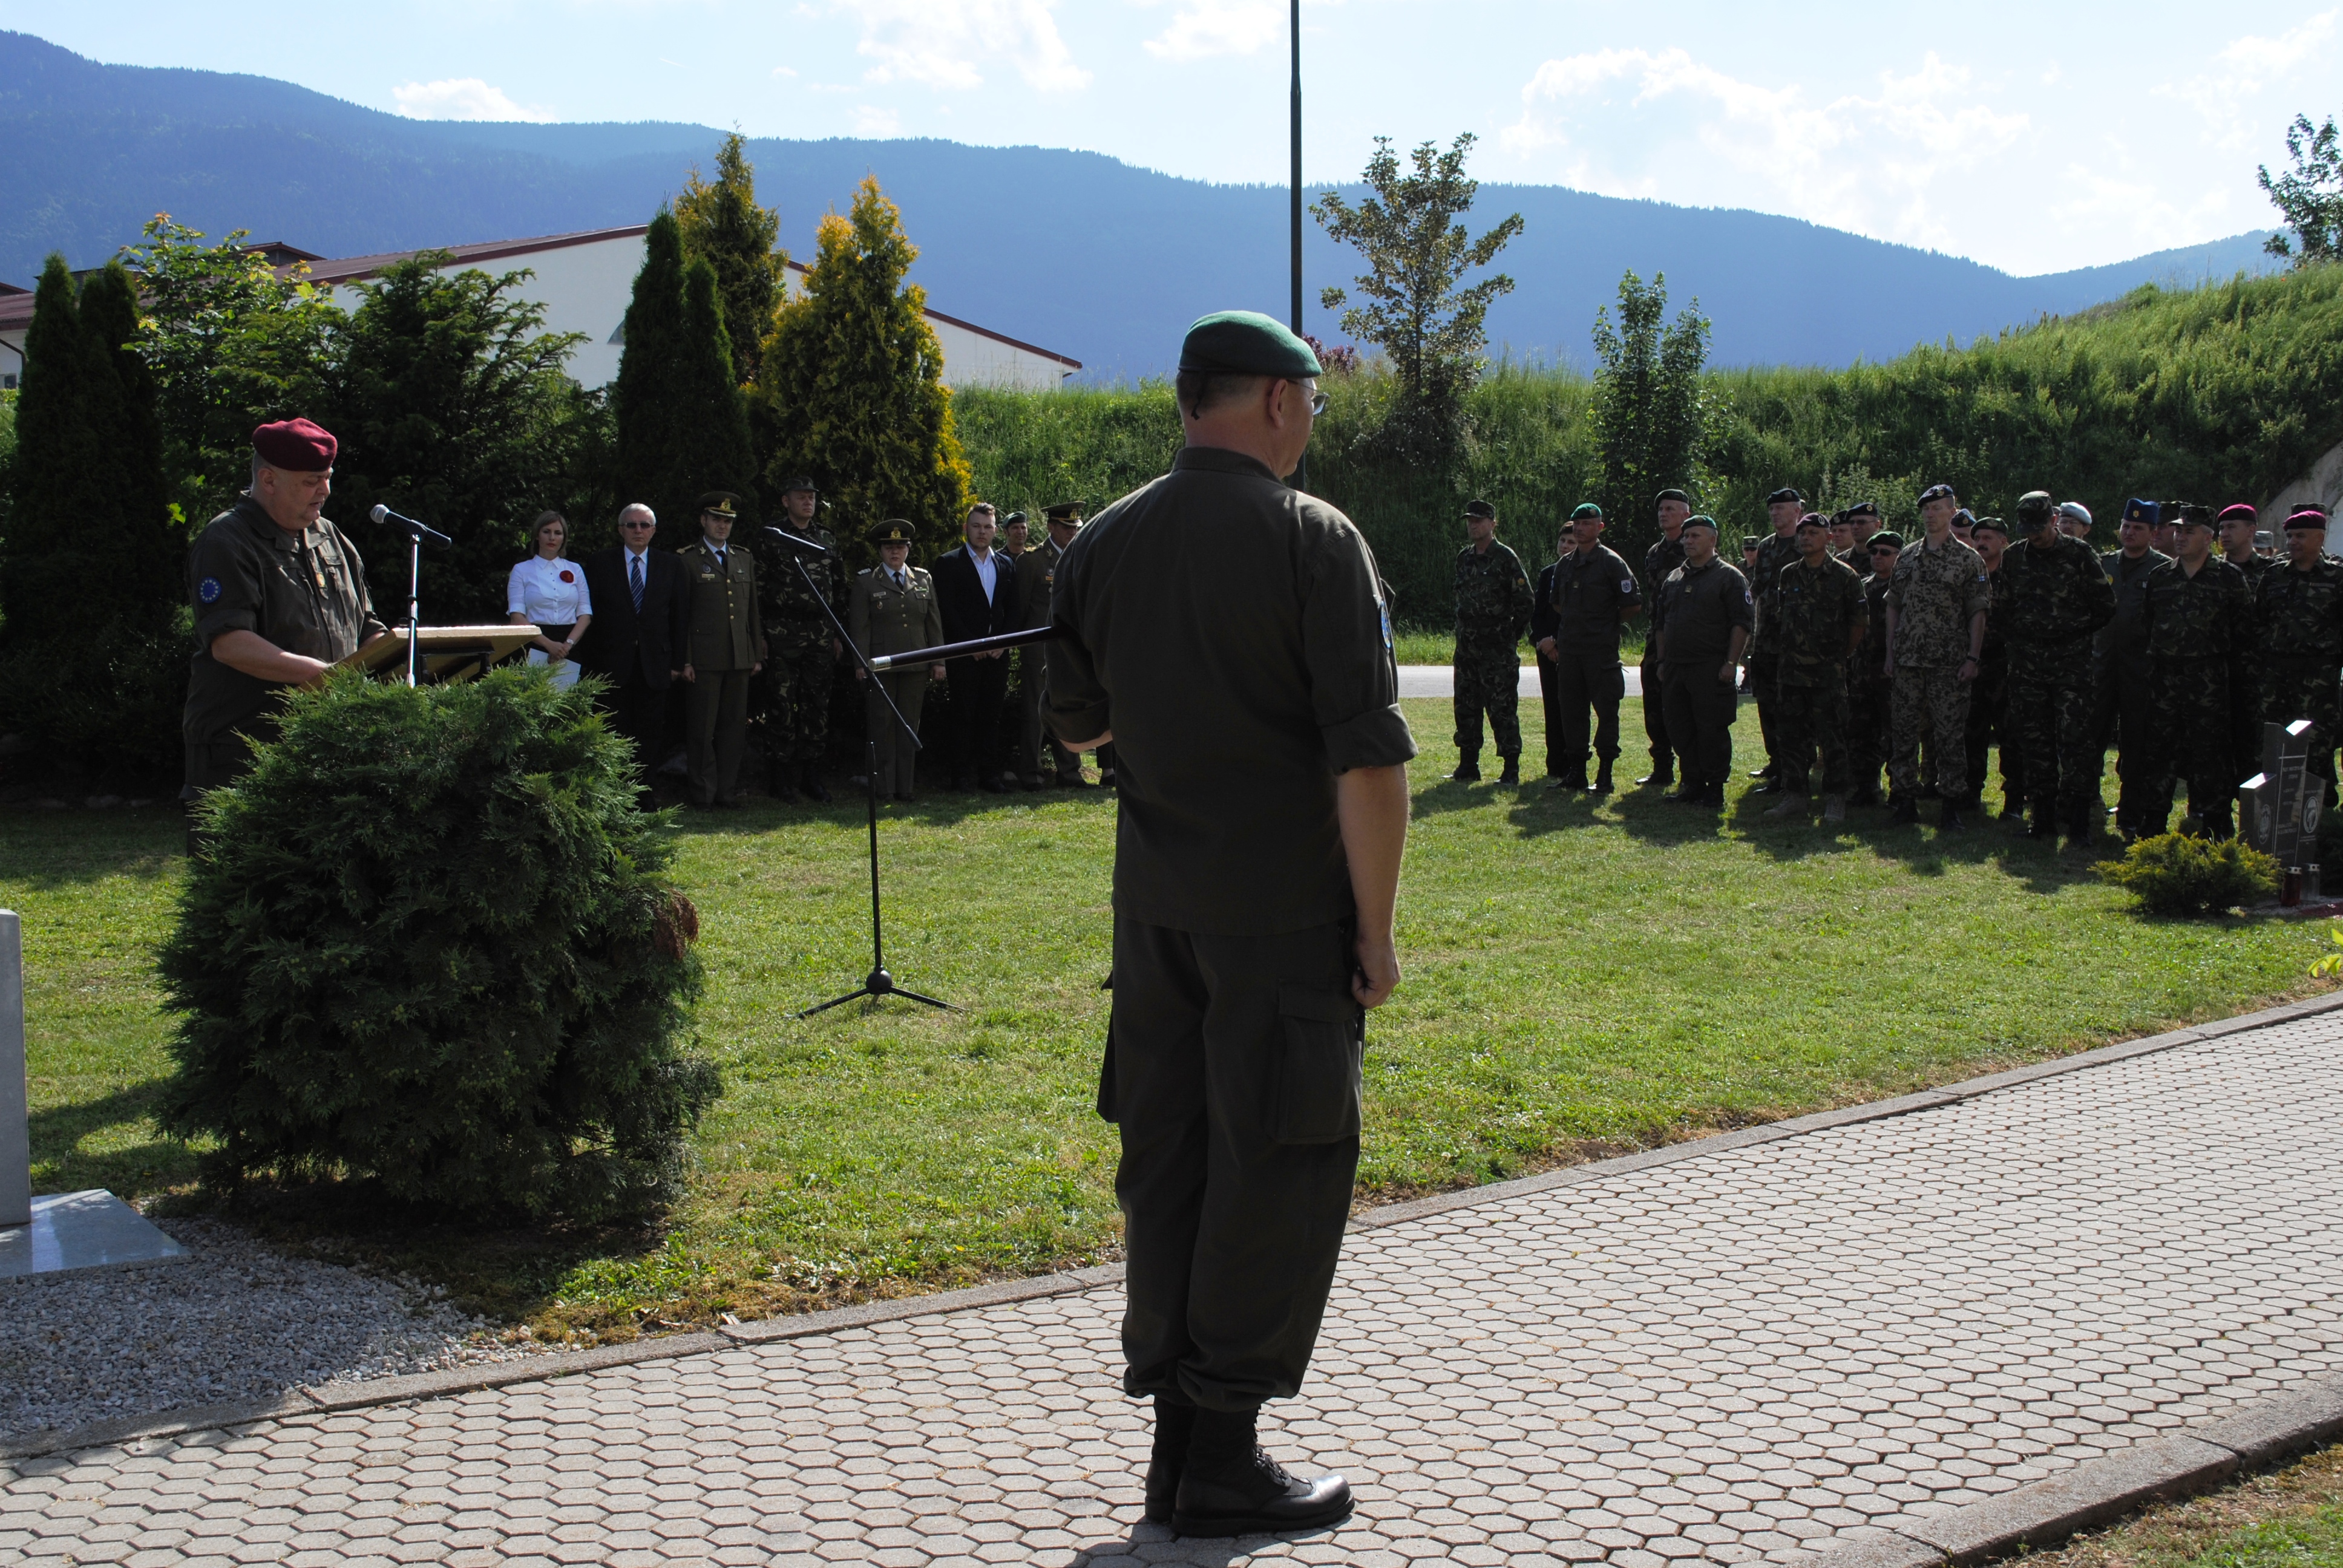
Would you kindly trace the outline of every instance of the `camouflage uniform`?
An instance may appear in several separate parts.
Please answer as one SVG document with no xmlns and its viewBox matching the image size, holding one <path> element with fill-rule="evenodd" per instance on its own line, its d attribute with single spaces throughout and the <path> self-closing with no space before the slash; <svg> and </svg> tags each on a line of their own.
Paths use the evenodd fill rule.
<svg viewBox="0 0 2343 1568">
<path fill-rule="evenodd" d="M 1852 796 L 1858 801 L 1875 799 L 1888 751 L 1889 684 L 1880 672 L 1885 644 L 1887 578 L 1874 572 L 1864 578 L 1867 630 L 1865 641 L 1846 661 L 1849 704 L 1848 749 Z"/>
<path fill-rule="evenodd" d="M 1533 609 L 1533 593 L 1525 570 L 1513 550 L 1493 538 L 1484 553 L 1468 546 L 1459 553 L 1453 572 L 1456 611 L 1453 680 L 1454 741 L 1466 761 L 1476 759 L 1482 744 L 1482 722 L 1484 710 L 1501 758 L 1517 759 L 1522 748 L 1516 711 L 1520 671 L 1517 644 Z"/>
<path fill-rule="evenodd" d="M 2237 779 L 2233 775 L 2232 694 L 2242 677 L 2242 660 L 2250 645 L 2254 606 L 2243 573 L 2214 555 L 2191 578 L 2177 559 L 2157 568 L 2147 578 L 2143 602 L 2143 628 L 2150 670 L 2156 745 L 2153 794 L 2139 830 L 2150 836 L 2163 831 L 2170 814 L 2176 780 L 2186 775 L 2191 811 L 2209 833 L 2225 837 L 2231 829 L 2230 803 Z"/>
<path fill-rule="evenodd" d="M 1965 734 L 1969 781 L 1964 802 L 1981 806 L 1982 791 L 1997 748 L 2005 814 L 2022 813 L 2025 798 L 2023 753 L 2015 728 L 2015 715 L 2010 700 L 2010 650 L 2006 632 L 2008 594 L 2004 569 L 1988 571 L 1990 603 L 1976 681 L 1972 682 L 1969 715 Z"/>
<path fill-rule="evenodd" d="M 2343 563 L 2323 557 L 2306 573 L 2287 564 L 2261 574 L 2257 588 L 2258 646 L 2264 660 L 2258 689 L 2259 722 L 2284 724 L 2308 718 L 2315 727 L 2309 739 L 2308 769 L 2324 781 L 2324 806 L 2330 810 L 2336 803 L 2336 750 L 2339 735 L 2338 671 L 2343 665 Z M 2243 777 L 2258 769 L 2258 759 Z"/>
<path fill-rule="evenodd" d="M 2116 618 L 2116 591 L 2097 557 L 2082 540 L 2057 534 L 2045 546 L 2035 537 L 2011 544 L 2004 558 L 2000 584 L 2006 601 L 2004 625 L 2009 642 L 2010 712 L 2023 760 L 2023 779 L 2037 832 L 2047 829 L 2056 817 L 2074 837 L 2087 837 L 2098 802 L 2099 767 L 2091 744 L 2091 651 L 2093 636 Z"/>
<path fill-rule="evenodd" d="M 825 759 L 837 660 L 832 627 L 793 562 L 802 561 L 815 588 L 835 611 L 843 608 L 849 581 L 834 535 L 816 523 L 796 533 L 832 552 L 825 557 L 802 557 L 760 533 L 754 547 L 764 600 L 761 609 L 769 649 L 756 703 L 769 769 L 787 762 L 811 775 Z"/>
<path fill-rule="evenodd" d="M 1906 548 L 1899 557 L 1886 597 L 1896 614 L 1889 771 L 1892 789 L 1901 801 L 1917 799 L 1919 750 L 1924 729 L 1930 733 L 1938 791 L 1948 802 L 1960 800 L 1966 788 L 1966 726 L 1970 688 L 1959 678 L 1959 668 L 1969 658 L 1971 618 L 1989 608 L 1989 588 L 1981 558 L 1971 548 L 1948 535 L 1941 546 L 1921 542 Z"/>
<path fill-rule="evenodd" d="M 2094 648 L 2094 690 L 2090 730 L 2091 769 L 2096 787 L 2109 743 L 2118 744 L 2117 824 L 2119 831 L 2137 834 L 2156 794 L 2151 694 L 2141 619 L 2147 579 L 2156 570 L 2172 558 L 2151 548 L 2134 560 L 2117 551 L 2103 555 L 2100 562 L 2114 588 L 2117 616 L 2098 633 Z"/>
<path fill-rule="evenodd" d="M 1662 537 L 1646 550 L 1642 574 L 1644 600 L 1649 611 L 1645 646 L 1641 663 L 1644 719 L 1655 783 L 1669 782 L 1674 775 L 1674 756 L 1678 749 L 1672 743 L 1666 721 L 1663 690 L 1664 667 L 1654 654 L 1661 630 L 1662 588 L 1669 575 L 1684 563 L 1684 550 L 1681 541 Z"/>
<path fill-rule="evenodd" d="M 1850 636 L 1867 623 L 1867 610 L 1861 579 L 1843 561 L 1826 556 L 1819 567 L 1809 568 L 1802 558 L 1783 569 L 1773 594 L 1777 682 L 1780 779 L 1786 792 L 1805 796 L 1815 752 L 1820 751 L 1825 796 L 1843 796 L 1848 789 L 1846 653 Z"/>
<path fill-rule="evenodd" d="M 2239 680 L 2233 690 L 2233 771 L 2238 781 L 2250 777 L 2260 769 L 2260 682 L 2258 672 L 2251 672 Z M 2259 586 L 2264 577 L 2282 563 L 2270 558 L 2250 555 L 2243 560 L 2229 560 L 2245 576 L 2249 596 L 2258 603 Z"/>
<path fill-rule="evenodd" d="M 1768 769 L 1777 779 L 1781 778 L 1775 688 L 1778 680 L 1779 658 L 1769 623 L 1776 614 L 1775 596 L 1781 570 L 1799 558 L 1794 533 L 1771 535 L 1760 541 L 1749 578 L 1755 598 L 1756 623 L 1746 651 L 1745 668 L 1751 691 L 1756 702 L 1763 744 L 1768 757 Z"/>
</svg>

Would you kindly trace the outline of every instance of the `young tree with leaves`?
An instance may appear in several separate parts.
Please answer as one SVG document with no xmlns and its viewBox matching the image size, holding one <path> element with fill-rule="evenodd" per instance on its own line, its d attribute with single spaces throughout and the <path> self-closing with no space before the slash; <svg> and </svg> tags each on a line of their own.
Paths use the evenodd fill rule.
<svg viewBox="0 0 2343 1568">
<path fill-rule="evenodd" d="M 641 501 L 654 508 L 670 547 L 697 538 L 696 498 L 711 488 L 739 492 L 753 513 L 754 468 L 744 396 L 736 377 L 716 274 L 706 260 L 686 261 L 677 218 L 664 208 L 654 219 L 646 236 L 646 254 L 622 327 L 624 347 L 613 398 L 616 424 L 618 492 L 621 503 Z"/>
<path fill-rule="evenodd" d="M 1701 379 L 1712 327 L 1694 301 L 1669 325 L 1664 325 L 1666 299 L 1664 273 L 1646 285 L 1630 269 L 1619 284 L 1619 318 L 1614 328 L 1608 307 L 1599 309 L 1593 334 L 1597 364 L 1589 417 L 1602 461 L 1600 502 L 1615 523 L 1619 548 L 1636 558 L 1656 535 L 1653 499 L 1663 487 L 1693 487 L 1707 417 Z"/>
<path fill-rule="evenodd" d="M 737 132 L 728 136 L 717 156 L 718 178 L 705 182 L 695 166 L 673 207 L 686 258 L 704 260 L 714 269 L 736 371 L 744 387 L 756 381 L 763 341 L 772 329 L 774 312 L 783 297 L 788 255 L 778 247 L 779 213 L 757 204 L 753 167 L 745 157 L 744 140 Z"/>
<path fill-rule="evenodd" d="M 890 517 L 907 519 L 931 542 L 952 537 L 973 499 L 970 468 L 956 434 L 950 391 L 941 382 L 942 348 L 924 316 L 924 290 L 903 280 L 918 251 L 902 234 L 898 207 L 866 176 L 847 216 L 828 214 L 818 227 L 818 256 L 797 297 L 783 306 L 765 350 L 758 397 L 777 442 L 766 474 L 770 484 L 799 472 L 815 476 L 836 509 L 831 528 L 844 538 L 858 540 L 870 525 Z"/>
<path fill-rule="evenodd" d="M 2274 234 L 2265 242 L 2268 253 L 2292 257 L 2298 266 L 2343 259 L 2343 145 L 2339 145 L 2337 121 L 2331 116 L 2315 129 L 2307 116 L 2298 116 L 2284 136 L 2293 170 L 2274 181 L 2266 165 L 2258 169 L 2258 185 L 2278 208 L 2296 237 Z"/>
<path fill-rule="evenodd" d="M 1502 273 L 1460 287 L 1465 275 L 1488 265 L 1524 225 L 1515 213 L 1474 240 L 1460 219 L 1469 212 L 1479 186 L 1463 172 L 1475 136 L 1465 132 L 1443 154 L 1429 140 L 1412 152 L 1413 175 L 1403 176 L 1389 137 L 1379 137 L 1364 175 L 1373 194 L 1353 207 L 1332 188 L 1323 192 L 1311 211 L 1332 238 L 1356 246 L 1370 268 L 1354 280 L 1370 303 L 1344 311 L 1342 331 L 1383 348 L 1399 384 L 1388 430 L 1405 455 L 1434 458 L 1449 451 L 1462 434 L 1464 395 L 1479 374 L 1486 344 L 1485 317 L 1490 303 L 1514 286 Z M 1321 292 L 1322 307 L 1331 310 L 1345 305 L 1346 290 L 1330 286 Z"/>
</svg>

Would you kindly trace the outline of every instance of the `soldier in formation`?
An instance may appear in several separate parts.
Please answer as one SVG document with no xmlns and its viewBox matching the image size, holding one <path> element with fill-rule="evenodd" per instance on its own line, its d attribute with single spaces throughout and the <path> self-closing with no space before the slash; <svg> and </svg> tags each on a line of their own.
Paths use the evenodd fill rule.
<svg viewBox="0 0 2343 1568">
<path fill-rule="evenodd" d="M 1650 615 L 1646 642 L 1640 667 L 1644 717 L 1652 766 L 1651 773 L 1636 780 L 1639 786 L 1664 789 L 1674 783 L 1675 749 L 1667 731 L 1663 688 L 1663 668 L 1656 653 L 1660 627 L 1661 588 L 1669 575 L 1684 561 L 1685 553 L 1680 537 L 1685 520 L 1693 514 L 1687 492 L 1673 487 L 1661 490 L 1654 501 L 1660 538 L 1645 551 L 1642 575 L 1644 597 Z"/>
<path fill-rule="evenodd" d="M 1496 515 L 1491 503 L 1475 499 L 1467 503 L 1463 516 L 1470 543 L 1457 555 L 1454 570 L 1455 647 L 1453 664 L 1455 739 L 1461 757 L 1452 779 L 1478 782 L 1484 714 L 1503 764 L 1500 784 L 1518 784 L 1521 741 L 1517 719 L 1520 638 L 1530 619 L 1534 593 L 1518 555 L 1495 538 Z"/>
<path fill-rule="evenodd" d="M 2211 837 L 2227 837 L 2232 829 L 2231 805 L 2235 789 L 2232 706 L 2242 688 L 2252 641 L 2255 601 L 2243 572 L 2214 554 L 2215 520 L 2206 506 L 2183 505 L 2175 558 L 2148 574 L 2141 618 L 2154 710 L 2155 794 L 2148 805 L 2149 830 L 2160 831 L 2170 812 L 2175 782 L 2186 779 L 2190 811 Z"/>
<path fill-rule="evenodd" d="M 1969 541 L 1985 564 L 1991 595 L 1978 677 L 1973 684 L 1965 740 L 1968 765 L 1968 788 L 1963 798 L 1963 810 L 1982 814 L 1982 790 L 1997 747 L 2006 819 L 2013 813 L 2008 802 L 2020 802 L 2014 809 L 2022 816 L 2024 797 L 2022 751 L 2016 740 L 2009 700 L 2010 651 L 2006 633 L 2007 611 L 2005 572 L 2010 540 L 2006 524 L 1991 516 L 1975 520 Z"/>
<path fill-rule="evenodd" d="M 1756 624 L 1749 643 L 1747 659 L 1748 687 L 1755 701 L 1766 762 L 1751 776 L 1763 780 L 1755 793 L 1771 793 L 1785 787 L 1775 728 L 1778 658 L 1767 620 L 1775 612 L 1775 592 L 1781 570 L 1799 556 L 1795 533 L 1805 508 L 1803 494 L 1795 487 L 1784 487 L 1769 494 L 1766 505 L 1772 534 L 1761 539 L 1748 563 L 1748 585 L 1755 605 Z"/>
<path fill-rule="evenodd" d="M 859 573 L 850 592 L 848 626 L 856 645 L 867 655 L 894 654 L 939 646 L 944 640 L 940 610 L 930 572 L 908 564 L 915 530 L 906 519 L 888 519 L 869 531 L 865 539 L 877 548 L 880 564 Z M 914 797 L 914 769 L 919 748 L 914 743 L 929 684 L 946 678 L 943 665 L 890 669 L 880 673 L 874 689 L 870 674 L 857 663 L 856 678 L 864 688 L 866 738 L 872 749 L 870 785 L 880 798 L 910 802 Z"/>
<path fill-rule="evenodd" d="M 1717 558 L 1715 521 L 1703 514 L 1686 518 L 1680 534 L 1686 558 L 1664 582 L 1658 645 L 1670 741 L 1683 763 L 1678 788 L 1667 799 L 1719 809 L 1732 762 L 1731 730 L 1737 705 L 1737 676 L 1755 617 L 1747 583 L 1739 571 Z"/>
<path fill-rule="evenodd" d="M 1589 711 L 1593 711 L 1592 748 L 1598 768 L 1591 793 L 1604 796 L 1614 789 L 1614 767 L 1619 752 L 1619 707 L 1624 695 L 1624 672 L 1619 654 L 1621 627 L 1642 610 L 1643 592 L 1626 561 L 1599 542 L 1605 523 L 1600 506 L 1588 501 L 1575 508 L 1571 521 L 1572 548 L 1555 563 L 1548 586 L 1554 630 L 1546 649 L 1556 668 L 1556 702 L 1562 727 L 1559 768 L 1549 788 L 1588 792 L 1586 766 L 1590 747 Z"/>
<path fill-rule="evenodd" d="M 761 618 L 759 576 L 753 553 L 730 539 L 739 514 L 739 497 L 729 492 L 709 492 L 698 502 L 701 539 L 677 552 L 684 569 L 686 601 L 685 722 L 690 799 L 699 808 L 728 808 L 739 805 L 738 779 L 745 744 L 750 682 L 763 666 L 767 647 Z"/>
<path fill-rule="evenodd" d="M 2062 533 L 2052 497 L 2038 489 L 2022 497 L 2016 510 L 2024 538 L 2009 548 L 1995 598 L 2007 606 L 2001 618 L 2008 644 L 2009 709 L 2022 759 L 2022 796 L 2031 807 L 2030 836 L 2054 841 L 2062 825 L 2068 837 L 2087 844 L 2099 807 L 2098 786 L 2102 763 L 2091 742 L 2092 638 L 2117 616 L 2116 593 L 2101 563 L 2087 544 Z"/>
<path fill-rule="evenodd" d="M 1854 570 L 1829 554 L 1829 518 L 1810 511 L 1798 519 L 1792 537 L 1800 555 L 1783 569 L 1771 591 L 1776 690 L 1777 782 L 1785 798 L 1765 814 L 1776 818 L 1802 815 L 1807 810 L 1812 767 L 1817 751 L 1821 759 L 1825 822 L 1845 821 L 1847 788 L 1845 666 L 1867 634 L 1863 585 Z"/>
<path fill-rule="evenodd" d="M 2328 518 L 2316 509 L 2298 509 L 2283 525 L 2288 557 L 2261 574 L 2256 585 L 2256 617 L 2260 637 L 2260 668 L 2256 698 L 2261 721 L 2288 723 L 2299 719 L 2311 720 L 2308 769 L 2321 780 L 2323 815 L 2337 806 L 2336 753 L 2338 739 L 2338 668 L 2343 668 L 2343 565 L 2324 552 Z"/>
<path fill-rule="evenodd" d="M 1850 805 L 1876 805 L 1879 801 L 1879 784 L 1888 752 L 1891 688 L 1878 651 L 1885 647 L 1887 614 L 1885 594 L 1904 545 L 1902 535 L 1883 528 L 1872 534 L 1863 547 L 1865 562 L 1849 561 L 1850 568 L 1863 572 L 1866 631 L 1865 640 L 1848 658 Z"/>
<path fill-rule="evenodd" d="M 1951 521 L 1958 505 L 1950 487 L 1937 484 L 1920 497 L 1924 538 L 1900 554 L 1885 596 L 1888 612 L 1883 669 L 1892 683 L 1890 776 L 1896 822 L 1917 822 L 1922 732 L 1930 737 L 1940 802 L 1939 827 L 1955 831 L 1963 826 L 1958 807 L 1966 786 L 1966 730 L 1969 689 L 1978 674 L 1989 593 L 1983 563 L 1975 550 L 1952 535 Z"/>
</svg>

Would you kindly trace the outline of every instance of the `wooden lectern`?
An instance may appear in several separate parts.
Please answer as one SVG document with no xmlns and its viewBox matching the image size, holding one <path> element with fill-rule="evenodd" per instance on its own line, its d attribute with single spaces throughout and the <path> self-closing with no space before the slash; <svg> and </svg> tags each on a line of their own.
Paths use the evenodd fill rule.
<svg viewBox="0 0 2343 1568">
<path fill-rule="evenodd" d="M 540 632 L 534 625 L 498 624 L 479 626 L 420 628 L 414 635 L 424 680 L 445 684 L 468 679 L 523 651 Z M 408 628 L 394 627 L 387 635 L 338 661 L 340 667 L 357 668 L 371 673 L 405 670 L 408 656 Z"/>
</svg>

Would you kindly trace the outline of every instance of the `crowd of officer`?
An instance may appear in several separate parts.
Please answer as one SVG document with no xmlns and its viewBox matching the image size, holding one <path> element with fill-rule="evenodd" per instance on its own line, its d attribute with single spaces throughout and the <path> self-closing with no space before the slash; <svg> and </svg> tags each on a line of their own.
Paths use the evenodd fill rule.
<svg viewBox="0 0 2343 1568">
<path fill-rule="evenodd" d="M 1845 822 L 1850 806 L 1885 805 L 1897 823 L 1916 823 L 1926 799 L 1948 830 L 1983 810 L 1989 760 L 1997 754 L 2002 816 L 2042 840 L 2087 842 L 2107 809 L 2099 786 L 2109 749 L 2117 751 L 2115 829 L 2127 839 L 2167 831 L 2180 790 L 2198 831 L 2230 836 L 2238 784 L 2260 769 L 2263 725 L 2309 719 L 2309 766 L 2333 806 L 2343 634 L 2343 563 L 2326 554 L 2327 511 L 2304 504 L 2270 532 L 2251 506 L 2129 499 L 2122 509 L 2117 550 L 2095 552 L 2089 509 L 2036 490 L 2020 498 L 2010 519 L 1973 516 L 1949 485 L 1922 492 L 1914 538 L 1890 528 L 1870 501 L 1823 514 L 1790 486 L 1767 497 L 1770 533 L 1743 539 L 1738 568 L 1719 557 L 1717 524 L 1674 487 L 1654 498 L 1659 535 L 1637 569 L 1601 542 L 1606 518 L 1593 502 L 1577 507 L 1534 587 L 1483 501 L 1468 504 L 1455 575 L 1455 779 L 1479 780 L 1484 719 L 1509 783 L 1519 782 L 1518 647 L 1523 631 L 1533 643 L 1545 711 L 1548 789 L 1605 795 L 1615 788 L 1624 627 L 1649 616 L 1641 674 L 1652 770 L 1636 783 L 1695 807 L 1722 808 L 1739 699 L 1754 699 L 1765 759 L 1752 793 L 1780 796 L 1767 818 L 1805 818 L 1818 793 L 1825 822 Z"/>
</svg>

